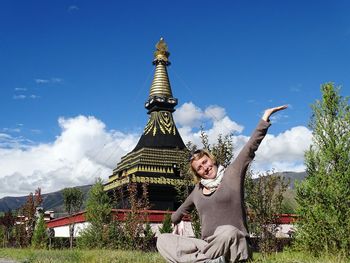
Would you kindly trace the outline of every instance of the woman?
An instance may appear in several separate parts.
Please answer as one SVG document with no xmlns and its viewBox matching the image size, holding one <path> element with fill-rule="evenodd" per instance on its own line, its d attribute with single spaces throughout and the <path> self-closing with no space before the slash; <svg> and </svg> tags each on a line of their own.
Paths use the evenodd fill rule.
<svg viewBox="0 0 350 263">
<path fill-rule="evenodd" d="M 194 189 L 184 202 L 172 216 L 172 222 L 176 224 L 174 234 L 163 234 L 158 237 L 157 244 L 158 252 L 169 262 L 197 262 L 216 263 L 245 261 L 251 258 L 251 253 L 247 241 L 249 235 L 247 230 L 246 217 L 244 206 L 244 179 L 249 163 L 253 160 L 255 153 L 266 134 L 270 125 L 269 118 L 274 113 L 287 108 L 287 105 L 266 109 L 263 116 L 254 132 L 235 160 L 225 169 L 217 164 L 214 156 L 205 150 L 196 151 L 190 159 L 191 170 L 194 176 L 196 184 Z M 201 223 L 201 239 L 190 238 L 176 235 L 180 231 L 178 223 L 180 223 L 183 216 L 189 213 L 195 206 L 198 211 Z"/>
</svg>

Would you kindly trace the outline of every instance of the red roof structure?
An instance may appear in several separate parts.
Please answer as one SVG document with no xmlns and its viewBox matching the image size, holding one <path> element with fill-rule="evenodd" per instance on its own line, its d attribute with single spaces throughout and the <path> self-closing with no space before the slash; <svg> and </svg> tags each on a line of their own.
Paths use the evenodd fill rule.
<svg viewBox="0 0 350 263">
<path fill-rule="evenodd" d="M 86 211 L 82 211 L 71 216 L 71 217 L 67 216 L 51 220 L 51 221 L 47 222 L 47 228 L 53 228 L 57 227 L 64 226 L 74 223 L 82 223 L 86 222 L 85 215 Z M 146 221 L 153 223 L 162 223 L 166 214 L 171 214 L 175 211 L 148 210 L 141 210 L 137 213 Z M 277 222 L 279 224 L 291 224 L 296 221 L 298 216 L 294 214 L 277 214 L 278 219 Z M 112 214 L 113 218 L 119 221 L 125 221 L 128 214 L 132 211 L 128 209 L 112 209 Z M 182 219 L 185 221 L 190 221 L 190 217 L 188 215 Z"/>
</svg>

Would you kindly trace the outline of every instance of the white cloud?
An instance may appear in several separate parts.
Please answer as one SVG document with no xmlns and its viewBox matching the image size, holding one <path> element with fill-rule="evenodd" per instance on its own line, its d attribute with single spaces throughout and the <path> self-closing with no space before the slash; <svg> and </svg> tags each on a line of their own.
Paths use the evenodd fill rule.
<svg viewBox="0 0 350 263">
<path fill-rule="evenodd" d="M 40 79 L 40 78 L 33 80 L 38 84 L 44 84 L 55 83 L 59 83 L 63 82 L 63 79 L 61 78 L 53 77 L 55 78 L 47 79 Z"/>
<path fill-rule="evenodd" d="M 275 136 L 270 134 L 267 135 L 261 144 L 256 154 L 254 165 L 255 169 L 260 170 L 270 170 L 274 169 L 277 171 L 294 171 L 299 172 L 305 170 L 304 161 L 304 152 L 308 149 L 312 142 L 312 131 L 303 126 L 297 126 Z"/>
<path fill-rule="evenodd" d="M 0 134 L 0 198 L 6 195 L 25 195 L 40 186 L 44 193 L 58 190 L 63 188 L 93 183 L 98 176 L 106 180 L 122 156 L 131 151 L 138 141 L 140 134 L 128 134 L 113 130 L 107 130 L 105 124 L 94 117 L 78 116 L 74 118 L 59 118 L 58 123 L 61 131 L 54 141 L 48 143 L 36 144 L 22 137 L 14 137 L 4 132 Z M 235 157 L 247 141 L 249 134 L 242 134 L 243 126 L 235 122 L 228 117 L 225 110 L 218 106 L 212 106 L 202 109 L 190 102 L 181 105 L 174 115 L 178 128 L 185 143 L 191 141 L 201 146 L 199 125 L 203 124 L 208 135 L 210 143 L 214 143 L 218 135 L 234 134 L 233 141 L 235 148 Z M 304 151 L 310 146 L 312 133 L 306 127 L 298 126 L 277 135 L 268 134 L 258 150 L 253 166 L 255 171 L 265 171 L 274 168 L 278 171 L 304 171 L 303 159 Z"/>
<path fill-rule="evenodd" d="M 226 113 L 225 109 L 221 107 L 214 105 L 210 105 L 212 106 L 207 107 L 204 112 L 207 117 L 212 119 L 216 121 L 217 121 L 225 117 Z"/>
<path fill-rule="evenodd" d="M 224 135 L 235 133 L 239 133 L 243 131 L 243 126 L 239 125 L 228 117 L 224 108 L 214 105 L 209 106 L 203 110 L 198 107 L 191 102 L 185 103 L 178 108 L 174 114 L 174 118 L 177 124 L 180 133 L 184 141 L 186 142 L 190 141 L 200 146 L 200 132 L 199 128 L 202 127 L 204 131 L 205 131 L 209 138 L 209 142 L 212 143 L 215 141 L 219 134 Z"/>
<path fill-rule="evenodd" d="M 68 8 L 68 12 L 71 12 L 79 10 L 79 7 L 75 5 L 70 5 Z"/>
<path fill-rule="evenodd" d="M 5 133 L 0 133 L 0 151 L 3 149 L 10 149 L 14 148 L 19 149 L 25 149 L 33 145 L 33 142 L 21 136 L 15 137 Z M 1 178 L 1 174 L 0 176 Z"/>
<path fill-rule="evenodd" d="M 39 84 L 49 83 L 51 81 L 47 79 L 35 79 L 35 82 Z"/>
<path fill-rule="evenodd" d="M 310 146 L 312 139 L 312 134 L 310 130 L 302 126 L 296 126 L 276 136 L 268 133 L 257 152 L 255 160 L 253 163 L 253 169 L 257 171 L 264 171 L 273 169 L 277 171 L 305 171 L 304 160 L 304 153 Z M 209 127 L 204 130 L 208 136 L 211 144 L 215 142 L 219 134 L 225 135 L 230 134 L 234 134 L 233 139 L 235 157 L 249 139 L 249 134 L 245 135 L 241 134 L 243 130 L 243 126 L 230 119 L 223 108 L 216 106 L 210 106 L 203 110 L 191 103 L 186 103 L 179 107 L 180 115 L 175 115 L 179 131 L 185 143 L 189 141 L 201 147 L 200 134 L 198 123 L 205 124 Z M 285 115 L 280 114 L 274 119 L 274 123 L 279 120 L 289 118 Z"/>
<path fill-rule="evenodd" d="M 64 80 L 63 79 L 59 78 L 53 78 L 52 77 L 51 82 L 56 83 L 60 83 Z"/>
<path fill-rule="evenodd" d="M 32 99 L 36 99 L 40 98 L 40 96 L 32 94 L 33 95 L 31 95 L 28 97 Z"/>
<path fill-rule="evenodd" d="M 14 94 L 13 99 L 17 100 L 32 99 L 39 99 L 40 97 L 40 96 L 32 94 L 33 95 L 27 95 L 29 96 L 25 95 L 21 94 L 22 95 L 15 95 Z"/>
<path fill-rule="evenodd" d="M 271 123 L 276 123 L 289 118 L 290 117 L 286 114 L 279 113 L 279 114 L 271 116 L 270 119 Z"/>
<path fill-rule="evenodd" d="M 26 88 L 16 88 L 13 90 L 18 91 L 26 91 L 28 89 Z"/>
<path fill-rule="evenodd" d="M 177 124 L 181 126 L 184 126 L 199 127 L 204 116 L 204 115 L 201 109 L 193 104 L 192 102 L 187 102 L 189 103 L 185 103 L 178 108 L 175 112 L 174 114 L 174 118 Z"/>
<path fill-rule="evenodd" d="M 21 131 L 21 129 L 19 128 L 2 128 L 3 133 L 4 132 L 13 133 L 20 133 Z"/>
<path fill-rule="evenodd" d="M 27 96 L 22 94 L 20 95 L 15 95 L 14 94 L 13 99 L 17 100 L 21 99 L 25 99 L 26 97 Z"/>
<path fill-rule="evenodd" d="M 60 118 L 59 123 L 61 130 L 61 134 L 56 138 L 54 142 L 46 144 L 32 145 L 6 134 L 0 134 L 0 178 L 2 183 L 0 186 L 0 197 L 7 195 L 25 195 L 40 186 L 44 192 L 55 191 L 68 186 L 84 185 L 93 183 L 97 177 L 108 178 L 119 159 L 128 152 L 132 150 L 140 135 L 130 134 L 126 134 L 116 131 L 107 131 L 103 122 L 93 117 L 78 116 L 74 118 Z"/>
</svg>

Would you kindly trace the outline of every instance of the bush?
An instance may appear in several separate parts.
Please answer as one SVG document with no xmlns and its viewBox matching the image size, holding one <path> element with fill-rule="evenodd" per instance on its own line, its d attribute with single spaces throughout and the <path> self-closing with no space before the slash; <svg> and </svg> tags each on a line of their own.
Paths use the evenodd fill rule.
<svg viewBox="0 0 350 263">
<path fill-rule="evenodd" d="M 350 186 L 350 114 L 350 107 L 347 100 L 339 95 L 339 88 L 335 88 L 332 82 L 321 86 L 322 94 L 322 99 L 318 101 L 312 106 L 313 112 L 310 125 L 313 131 L 313 143 L 309 150 L 305 153 L 305 162 L 307 169 L 307 176 L 303 182 L 297 186 L 297 201 L 299 206 L 297 211 L 300 216 L 297 226 L 297 234 L 296 236 L 298 247 L 317 254 L 322 253 L 338 253 L 340 250 L 350 257 Z"/>
<path fill-rule="evenodd" d="M 166 213 L 163 219 L 162 226 L 160 227 L 159 228 L 160 233 L 172 233 L 173 230 L 171 218 L 171 214 L 170 213 Z"/>
<path fill-rule="evenodd" d="M 32 238 L 32 247 L 35 248 L 39 248 L 44 249 L 42 248 L 47 248 L 48 240 L 49 237 L 48 236 L 45 223 L 44 220 L 43 215 L 40 215 L 35 227 Z"/>
</svg>

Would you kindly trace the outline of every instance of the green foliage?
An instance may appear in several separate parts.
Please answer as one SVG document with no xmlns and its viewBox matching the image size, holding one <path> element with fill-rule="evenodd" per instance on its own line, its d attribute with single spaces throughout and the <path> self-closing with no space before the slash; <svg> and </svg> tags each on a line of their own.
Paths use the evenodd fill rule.
<svg viewBox="0 0 350 263">
<path fill-rule="evenodd" d="M 227 167 L 231 162 L 232 157 L 233 159 L 233 149 L 232 134 L 227 135 L 223 136 L 220 133 L 217 139 L 217 141 L 212 147 L 208 142 L 208 136 L 202 130 L 201 137 L 203 146 L 211 152 L 215 157 L 217 161 L 218 165 L 223 165 L 221 166 Z"/>
<path fill-rule="evenodd" d="M 7 242 L 5 228 L 4 226 L 0 225 L 0 245 L 1 247 L 5 247 Z"/>
<path fill-rule="evenodd" d="M 144 227 L 144 232 L 142 245 L 141 250 L 144 251 L 150 251 L 155 250 L 156 246 L 155 245 L 156 241 L 155 239 L 155 235 L 152 230 L 151 225 L 149 221 L 147 221 Z"/>
<path fill-rule="evenodd" d="M 65 209 L 69 216 L 70 218 L 74 212 L 75 213 L 79 212 L 82 206 L 84 198 L 83 192 L 80 189 L 76 188 L 65 188 L 63 191 L 63 198 Z M 75 224 L 73 223 L 72 222 L 69 226 L 70 242 L 70 248 L 72 248 L 73 247 L 74 231 Z"/>
<path fill-rule="evenodd" d="M 110 200 L 107 194 L 104 190 L 102 180 L 99 178 L 89 191 L 89 195 L 87 200 L 86 211 L 86 216 L 88 221 L 92 224 L 100 226 L 104 225 L 109 223 L 111 219 L 111 205 Z"/>
<path fill-rule="evenodd" d="M 108 225 L 111 221 L 111 207 L 110 200 L 107 194 L 103 188 L 102 180 L 99 178 L 90 190 L 89 195 L 87 200 L 86 211 L 86 218 L 90 225 L 85 229 L 81 233 L 81 235 L 78 241 L 79 245 L 83 247 L 94 248 L 100 248 L 105 247 L 108 242 Z"/>
<path fill-rule="evenodd" d="M 28 241 L 26 233 L 26 227 L 25 223 L 20 221 L 20 223 L 15 225 L 14 231 L 15 233 L 16 246 L 23 248 L 24 247 L 28 246 Z"/>
<path fill-rule="evenodd" d="M 79 247 L 84 248 L 99 248 L 99 249 L 107 247 L 109 243 L 108 234 L 108 225 L 104 226 L 97 225 L 95 224 L 91 224 L 85 229 L 81 233 L 79 238 L 77 238 L 77 242 Z"/>
<path fill-rule="evenodd" d="M 104 192 L 101 180 L 98 180 L 95 185 L 91 188 L 87 204 L 86 216 L 91 225 L 82 231 L 81 236 L 77 239 L 79 247 L 84 248 L 107 248 L 128 249 L 151 250 L 154 246 L 154 235 L 151 229 L 150 225 L 147 221 L 147 215 L 144 210 L 149 209 L 148 188 L 147 184 L 141 184 L 142 195 L 138 197 L 138 185 L 134 183 L 130 183 L 127 189 L 128 193 L 130 210 L 126 215 L 126 219 L 123 223 L 111 217 L 111 202 L 106 192 Z"/>
<path fill-rule="evenodd" d="M 0 232 L 1 230 L 0 240 L 1 244 L 0 245 L 4 247 L 10 243 L 13 239 L 13 235 L 12 235 L 15 223 L 15 217 L 10 210 L 6 212 L 1 216 L 0 217 Z"/>
<path fill-rule="evenodd" d="M 66 212 L 70 215 L 71 215 L 80 211 L 81 208 L 83 203 L 83 197 L 84 199 L 83 192 L 78 188 L 65 188 L 62 193 L 63 195 L 63 199 Z"/>
<path fill-rule="evenodd" d="M 245 200 L 248 212 L 248 220 L 250 232 L 257 236 L 260 252 L 267 254 L 277 251 L 276 227 L 278 226 L 276 214 L 280 213 L 282 208 L 283 195 L 286 190 L 289 183 L 281 175 L 265 173 L 259 174 L 257 178 L 253 180 L 253 174 L 250 170 L 246 175 L 245 182 Z"/>
<path fill-rule="evenodd" d="M 123 244 L 125 243 L 122 225 L 121 224 L 118 220 L 112 220 L 108 227 L 108 246 L 106 247 L 113 249 L 119 249 L 123 248 Z"/>
<path fill-rule="evenodd" d="M 47 230 L 46 227 L 43 215 L 40 215 L 35 227 L 33 234 L 32 241 L 32 247 L 38 249 L 40 248 L 41 249 L 47 248 L 48 238 Z"/>
<path fill-rule="evenodd" d="M 298 223 L 297 239 L 299 247 L 315 253 L 343 251 L 350 256 L 350 183 L 350 110 L 348 99 L 339 95 L 340 88 L 334 87 L 334 83 L 327 83 L 321 86 L 322 95 L 322 99 L 315 102 L 312 106 L 313 113 L 310 122 L 310 127 L 313 132 L 313 143 L 309 150 L 305 153 L 305 162 L 307 169 L 307 176 L 305 180 L 297 186 L 297 191 L 298 213 L 301 217 Z"/>
<path fill-rule="evenodd" d="M 173 230 L 171 218 L 171 214 L 170 213 L 166 213 L 164 217 L 162 222 L 162 226 L 160 227 L 159 228 L 160 233 L 172 233 Z"/>
</svg>

